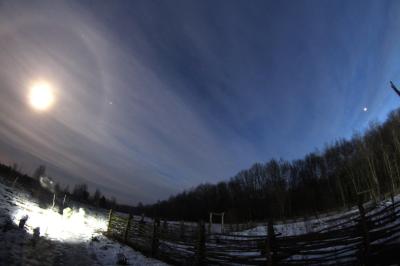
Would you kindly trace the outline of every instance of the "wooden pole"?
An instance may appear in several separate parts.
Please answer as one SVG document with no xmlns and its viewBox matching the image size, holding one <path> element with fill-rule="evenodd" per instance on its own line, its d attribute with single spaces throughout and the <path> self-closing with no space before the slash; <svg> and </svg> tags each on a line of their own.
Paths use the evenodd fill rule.
<svg viewBox="0 0 400 266">
<path fill-rule="evenodd" d="M 132 214 L 129 214 L 125 229 L 123 238 L 125 243 L 127 242 L 128 231 L 129 231 L 130 226 L 132 218 Z"/>
<path fill-rule="evenodd" d="M 111 221 L 113 213 L 113 211 L 111 208 L 109 212 L 108 223 L 107 230 L 107 234 L 109 234 L 111 229 L 110 226 L 111 228 Z"/>
<path fill-rule="evenodd" d="M 224 233 L 224 212 L 220 215 L 222 216 L 221 229 L 221 233 Z"/>
<path fill-rule="evenodd" d="M 185 221 L 181 220 L 180 225 L 180 236 L 183 240 L 185 236 L 185 227 L 184 222 Z"/>
<path fill-rule="evenodd" d="M 206 240 L 205 235 L 205 228 L 204 221 L 201 220 L 198 224 L 198 238 L 196 250 L 196 258 L 195 265 L 200 266 L 200 265 L 204 265 L 205 261 L 205 244 Z"/>
<path fill-rule="evenodd" d="M 361 248 L 362 260 L 362 265 L 368 265 L 369 249 L 370 241 L 369 236 L 368 227 L 365 210 L 362 203 L 361 199 L 359 196 L 358 203 L 358 207 L 360 215 L 360 227 L 362 235 L 363 241 L 362 250 Z"/>
<path fill-rule="evenodd" d="M 56 194 L 54 192 L 53 194 L 53 198 L 52 205 L 51 209 L 53 209 L 55 205 Z"/>
<path fill-rule="evenodd" d="M 393 221 L 394 220 L 396 220 L 396 213 L 395 202 L 394 197 L 394 193 L 392 190 L 391 194 L 392 208 Z"/>
<path fill-rule="evenodd" d="M 266 246 L 266 265 L 271 266 L 276 265 L 275 252 L 275 234 L 273 226 L 273 221 L 271 218 L 268 222 L 267 229 L 268 235 L 267 233 Z"/>
<path fill-rule="evenodd" d="M 151 252 L 153 257 L 156 257 L 158 253 L 159 243 L 159 231 L 160 221 L 157 217 L 154 221 L 153 226 L 152 247 L 152 251 Z"/>
<path fill-rule="evenodd" d="M 64 208 L 65 203 L 66 199 L 66 195 L 65 193 L 63 200 L 62 207 Z"/>
<path fill-rule="evenodd" d="M 210 235 L 212 228 L 212 214 L 210 211 L 209 218 L 208 232 Z"/>
</svg>

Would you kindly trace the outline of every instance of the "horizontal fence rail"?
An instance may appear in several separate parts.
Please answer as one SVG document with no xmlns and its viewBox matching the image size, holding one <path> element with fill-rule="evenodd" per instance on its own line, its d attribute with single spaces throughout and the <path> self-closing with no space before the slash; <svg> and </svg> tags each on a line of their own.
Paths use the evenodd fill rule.
<svg viewBox="0 0 400 266">
<path fill-rule="evenodd" d="M 400 210 L 400 201 L 384 207 L 364 209 L 363 205 L 359 203 L 359 211 L 343 221 L 315 232 L 301 235 L 289 236 L 283 236 L 275 233 L 272 221 L 268 223 L 266 230 L 267 234 L 250 236 L 237 233 L 234 229 L 245 230 L 250 228 L 249 224 L 228 227 L 223 233 L 211 233 L 202 221 L 197 224 L 180 222 L 176 223 L 156 220 L 146 220 L 131 216 L 110 212 L 107 236 L 122 242 L 145 254 L 175 265 L 300 265 L 336 265 L 373 264 L 375 260 L 382 262 L 383 254 L 387 254 L 395 245 L 398 249 L 400 234 L 400 223 L 398 219 Z"/>
</svg>

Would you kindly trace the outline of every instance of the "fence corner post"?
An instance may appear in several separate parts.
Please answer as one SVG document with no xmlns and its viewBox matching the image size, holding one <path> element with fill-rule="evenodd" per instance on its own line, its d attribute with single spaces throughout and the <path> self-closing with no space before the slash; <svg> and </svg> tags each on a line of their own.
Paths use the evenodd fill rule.
<svg viewBox="0 0 400 266">
<path fill-rule="evenodd" d="M 205 259 L 205 245 L 206 241 L 205 230 L 205 225 L 203 220 L 200 220 L 198 224 L 198 239 L 197 243 L 196 252 L 195 265 L 201 266 L 199 265 L 204 265 Z"/>
<path fill-rule="evenodd" d="M 275 246 L 275 234 L 273 224 L 273 220 L 271 219 L 269 219 L 267 226 L 267 230 L 266 249 L 266 265 L 271 266 L 276 265 L 275 259 L 276 261 Z"/>
<path fill-rule="evenodd" d="M 110 233 L 111 227 L 110 229 L 111 225 L 111 221 L 113 213 L 113 211 L 114 210 L 110 209 L 108 218 L 107 233 L 108 234 Z"/>
<path fill-rule="evenodd" d="M 183 239 L 185 236 L 185 225 L 183 220 L 181 220 L 180 223 L 180 237 Z"/>
<path fill-rule="evenodd" d="M 132 214 L 129 214 L 128 219 L 126 224 L 123 238 L 125 243 L 127 242 L 128 233 L 132 218 Z"/>
<path fill-rule="evenodd" d="M 362 202 L 360 197 L 358 200 L 358 206 L 360 217 L 360 227 L 362 235 L 363 243 L 361 250 L 362 262 L 363 265 L 367 265 L 367 263 L 369 255 L 369 247 L 370 243 L 368 227 L 366 215 Z"/>
<path fill-rule="evenodd" d="M 392 190 L 391 194 L 392 208 L 392 215 L 394 220 L 396 220 L 397 217 L 395 216 L 397 216 L 396 213 L 395 201 L 394 197 L 394 193 Z"/>
<path fill-rule="evenodd" d="M 155 220 L 154 218 L 153 227 L 152 244 L 151 253 L 153 257 L 156 257 L 158 255 L 159 241 L 159 230 L 160 222 L 159 218 L 156 218 Z"/>
</svg>

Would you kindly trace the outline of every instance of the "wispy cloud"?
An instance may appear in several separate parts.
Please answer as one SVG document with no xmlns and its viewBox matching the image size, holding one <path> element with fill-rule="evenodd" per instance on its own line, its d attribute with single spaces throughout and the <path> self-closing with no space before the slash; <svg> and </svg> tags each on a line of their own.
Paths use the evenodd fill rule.
<svg viewBox="0 0 400 266">
<path fill-rule="evenodd" d="M 41 1 L 25 3 L 11 1 L 2 3 L 0 20 L 0 159 L 21 162 L 31 171 L 40 162 L 45 162 L 62 183 L 87 182 L 119 197 L 124 202 L 153 201 L 202 182 L 213 182 L 230 177 L 237 171 L 255 162 L 277 157 L 295 158 L 334 138 L 351 135 L 353 130 L 365 126 L 370 119 L 380 118 L 397 104 L 388 97 L 390 92 L 378 90 L 399 72 L 394 57 L 399 49 L 390 39 L 399 29 L 389 29 L 398 22 L 393 14 L 386 19 L 387 12 L 398 7 L 377 4 L 367 5 L 357 17 L 353 11 L 357 6 L 338 2 L 331 6 L 305 1 L 304 5 L 260 2 L 240 3 L 176 1 L 173 5 L 167 2 L 97 3 L 91 5 Z M 56 87 L 57 101 L 50 113 L 40 114 L 33 112 L 26 104 L 27 87 L 31 81 L 39 78 L 48 79 Z M 366 114 L 361 111 L 366 104 L 372 112 Z M 359 30 L 370 24 L 368 30 Z"/>
<path fill-rule="evenodd" d="M 0 73 L 2 80 L 1 115 L 1 142 L 15 148 L 14 153 L 4 155 L 18 162 L 22 152 L 28 154 L 26 160 L 34 158 L 47 163 L 57 169 L 63 181 L 70 176 L 80 177 L 84 181 L 124 193 L 124 200 L 156 200 L 184 188 L 224 175 L 238 162 L 235 154 L 230 153 L 231 148 L 223 145 L 208 126 L 196 113 L 192 106 L 178 95 L 172 86 L 183 86 L 177 82 L 166 83 L 147 65 L 136 59 L 134 53 L 119 45 L 118 41 L 99 24 L 89 19 L 87 13 L 82 13 L 81 8 L 50 4 L 34 8 L 10 4 L 2 10 L 0 61 L 3 67 Z M 57 102 L 51 112 L 44 114 L 36 114 L 25 105 L 28 82 L 37 78 L 44 78 L 54 83 L 57 90 Z"/>
</svg>

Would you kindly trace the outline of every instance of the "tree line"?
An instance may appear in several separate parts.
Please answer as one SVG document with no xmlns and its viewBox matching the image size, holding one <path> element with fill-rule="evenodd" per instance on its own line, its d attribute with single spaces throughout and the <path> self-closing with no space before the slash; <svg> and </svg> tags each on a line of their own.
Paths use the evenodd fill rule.
<svg viewBox="0 0 400 266">
<path fill-rule="evenodd" d="M 322 152 L 316 151 L 308 154 L 301 159 L 290 161 L 282 159 L 273 159 L 264 163 L 256 163 L 248 169 L 241 171 L 227 181 L 220 182 L 216 184 L 203 184 L 153 204 L 144 205 L 140 203 L 134 207 L 126 205 L 119 205 L 114 197 L 107 198 L 97 188 L 92 195 L 86 184 L 77 184 L 71 191 L 68 186 L 62 187 L 56 182 L 52 190 L 44 189 L 40 184 L 39 180 L 41 176 L 46 176 L 46 168 L 43 164 L 37 168 L 32 177 L 22 173 L 17 164 L 9 166 L 0 163 L 0 175 L 12 185 L 21 185 L 37 196 L 52 200 L 54 193 L 59 197 L 66 196 L 70 199 L 103 208 L 116 210 L 166 219 L 196 221 L 207 218 L 210 212 L 225 212 L 226 222 L 243 222 L 251 220 L 264 220 L 270 218 L 281 219 L 299 216 L 312 215 L 331 210 L 353 206 L 360 199 L 365 200 L 372 199 L 377 201 L 387 194 L 397 194 L 400 184 L 400 108 L 389 114 L 388 118 L 382 124 L 371 123 L 368 129 L 362 134 L 355 134 L 350 140 L 340 139 L 325 147 Z"/>
<path fill-rule="evenodd" d="M 81 184 L 76 184 L 71 190 L 68 185 L 63 187 L 60 183 L 56 182 L 46 174 L 46 165 L 41 165 L 37 167 L 32 176 L 22 173 L 22 169 L 15 163 L 11 166 L 0 163 L 0 175 L 6 183 L 12 186 L 19 186 L 30 192 L 32 196 L 42 203 L 45 202 L 48 204 L 52 203 L 54 195 L 59 202 L 65 200 L 71 202 L 71 200 L 82 203 L 91 205 L 97 207 L 108 209 L 120 209 L 126 211 L 125 206 L 120 206 L 118 205 L 115 197 L 108 198 L 97 189 L 91 194 L 87 185 L 83 183 Z"/>
<path fill-rule="evenodd" d="M 353 206 L 360 199 L 365 201 L 371 199 L 377 201 L 387 194 L 397 194 L 400 182 L 400 112 L 398 108 L 390 114 L 383 124 L 371 123 L 368 129 L 362 134 L 356 134 L 349 140 L 341 139 L 325 147 L 322 152 L 316 151 L 308 154 L 301 159 L 291 161 L 273 159 L 265 163 L 256 163 L 248 169 L 241 171 L 229 180 L 215 184 L 203 184 L 154 204 L 144 205 L 140 203 L 135 207 L 135 212 L 172 220 L 194 220 L 207 219 L 209 212 L 224 212 L 227 222 L 242 222 L 252 220 L 264 220 L 269 218 L 282 219 L 292 217 L 317 214 L 325 211 Z"/>
</svg>

